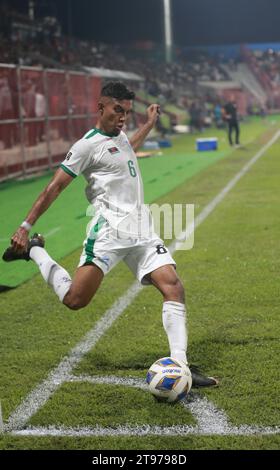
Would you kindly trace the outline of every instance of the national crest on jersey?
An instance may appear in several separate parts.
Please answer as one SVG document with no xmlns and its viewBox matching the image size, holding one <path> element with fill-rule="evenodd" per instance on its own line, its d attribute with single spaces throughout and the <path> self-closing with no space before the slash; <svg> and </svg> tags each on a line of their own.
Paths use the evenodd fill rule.
<svg viewBox="0 0 280 470">
<path fill-rule="evenodd" d="M 110 155 L 114 155 L 121 152 L 120 151 L 117 147 L 110 147 L 112 148 L 108 148 L 108 151 L 112 154 Z"/>
</svg>

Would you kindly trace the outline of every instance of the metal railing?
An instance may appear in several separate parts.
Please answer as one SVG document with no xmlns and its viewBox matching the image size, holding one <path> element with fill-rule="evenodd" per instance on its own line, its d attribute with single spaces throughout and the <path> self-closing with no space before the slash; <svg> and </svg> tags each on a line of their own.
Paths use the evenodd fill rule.
<svg viewBox="0 0 280 470">
<path fill-rule="evenodd" d="M 53 168 L 62 160 L 73 142 L 78 139 L 89 129 L 93 127 L 97 119 L 97 104 L 101 86 L 101 79 L 85 73 L 33 67 L 24 67 L 6 64 L 0 64 L 0 181 L 15 177 L 24 176 L 42 169 Z"/>
</svg>

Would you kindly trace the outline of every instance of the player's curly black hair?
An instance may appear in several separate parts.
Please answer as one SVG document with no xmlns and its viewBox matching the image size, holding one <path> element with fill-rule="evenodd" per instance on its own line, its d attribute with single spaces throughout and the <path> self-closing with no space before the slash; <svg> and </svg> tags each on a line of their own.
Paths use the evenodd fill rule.
<svg viewBox="0 0 280 470">
<path fill-rule="evenodd" d="M 135 93 L 127 88 L 125 84 L 121 82 L 116 81 L 116 82 L 111 81 L 111 82 L 106 83 L 103 87 L 101 91 L 101 96 L 111 97 L 120 100 L 133 100 L 135 97 Z"/>
</svg>

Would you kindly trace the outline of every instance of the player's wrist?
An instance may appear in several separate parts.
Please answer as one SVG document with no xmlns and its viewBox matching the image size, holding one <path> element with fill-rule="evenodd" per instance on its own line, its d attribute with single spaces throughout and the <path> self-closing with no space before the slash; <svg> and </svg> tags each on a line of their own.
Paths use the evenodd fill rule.
<svg viewBox="0 0 280 470">
<path fill-rule="evenodd" d="M 156 119 L 152 118 L 151 118 L 147 120 L 146 123 L 147 127 L 151 128 L 154 127 L 155 123 L 156 123 Z"/>
<path fill-rule="evenodd" d="M 32 225 L 28 222 L 27 221 L 23 221 L 21 225 L 19 226 L 22 228 L 23 228 L 28 232 L 32 229 Z"/>
</svg>

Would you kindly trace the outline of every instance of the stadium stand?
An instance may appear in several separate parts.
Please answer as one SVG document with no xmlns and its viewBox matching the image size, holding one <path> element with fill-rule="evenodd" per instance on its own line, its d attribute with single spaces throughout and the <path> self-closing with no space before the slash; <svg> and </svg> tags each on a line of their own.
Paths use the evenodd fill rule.
<svg viewBox="0 0 280 470">
<path fill-rule="evenodd" d="M 280 50 L 274 50 L 270 48 L 264 51 L 257 49 L 253 50 L 243 47 L 243 55 L 244 59 L 250 68 L 253 74 L 255 75 L 265 91 L 267 98 L 267 106 L 271 109 L 279 109 L 280 105 Z"/>
<path fill-rule="evenodd" d="M 152 53 L 143 55 L 143 50 L 68 37 L 62 35 L 60 26 L 56 18 L 47 17 L 32 21 L 23 15 L 8 9 L 1 10 L 0 20 L 2 33 L 0 44 L 0 180 L 55 166 L 63 157 L 72 142 L 93 126 L 96 120 L 97 98 L 103 78 L 119 78 L 133 81 L 132 85 L 136 93 L 134 115 L 130 125 L 130 130 L 144 122 L 146 106 L 155 101 L 161 104 L 162 114 L 156 130 L 160 136 L 175 132 L 178 125 L 188 125 L 191 132 L 201 132 L 210 125 L 223 126 L 221 111 L 224 102 L 231 96 L 235 96 L 241 116 L 251 113 L 260 113 L 262 108 L 280 106 L 279 55 L 267 53 L 261 55 L 242 49 L 243 64 L 230 59 L 226 63 L 222 57 L 210 55 L 205 51 L 189 51 L 177 50 L 176 60 L 169 64 Z M 246 82 L 244 67 L 251 71 L 267 99 L 260 99 L 254 91 L 251 83 Z"/>
</svg>

